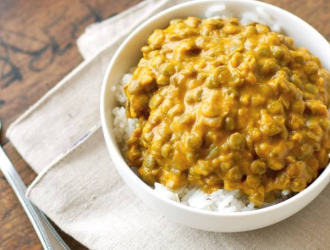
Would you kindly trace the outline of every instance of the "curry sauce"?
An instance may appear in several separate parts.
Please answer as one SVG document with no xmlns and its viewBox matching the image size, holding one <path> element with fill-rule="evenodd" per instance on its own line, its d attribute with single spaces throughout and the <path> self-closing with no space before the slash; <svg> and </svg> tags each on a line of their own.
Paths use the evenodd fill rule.
<svg viewBox="0 0 330 250">
<path fill-rule="evenodd" d="M 297 47 L 292 38 L 273 32 L 265 25 L 253 23 L 244 26 L 236 18 L 203 20 L 190 16 L 189 18 L 172 20 L 168 28 L 155 30 L 148 40 L 148 44 L 142 48 L 143 57 L 134 72 L 131 80 L 125 87 L 127 116 L 139 119 L 138 127 L 127 142 L 128 149 L 127 158 L 130 166 L 136 167 L 143 180 L 149 184 L 159 182 L 174 190 L 187 184 L 200 187 L 206 192 L 210 193 L 220 188 L 229 190 L 238 189 L 249 196 L 250 201 L 259 206 L 266 201 L 271 201 L 282 189 L 297 192 L 304 190 L 328 164 L 330 143 L 329 138 L 329 91 L 330 75 L 322 66 L 318 58 L 312 55 L 307 49 Z"/>
</svg>

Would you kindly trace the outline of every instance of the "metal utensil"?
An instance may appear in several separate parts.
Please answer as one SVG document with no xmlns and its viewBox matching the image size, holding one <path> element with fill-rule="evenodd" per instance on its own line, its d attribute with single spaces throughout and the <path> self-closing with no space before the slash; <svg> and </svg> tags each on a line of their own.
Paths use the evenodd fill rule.
<svg viewBox="0 0 330 250">
<path fill-rule="evenodd" d="M 45 216 L 42 211 L 41 211 L 27 199 L 25 195 L 27 189 L 25 185 L 12 164 L 0 145 L 0 168 L 8 182 L 11 186 L 18 198 L 20 202 L 32 224 L 39 238 L 44 249 L 49 250 L 71 250 L 67 245 L 52 226 Z M 0 122 L 0 133 L 1 131 L 1 120 Z"/>
</svg>

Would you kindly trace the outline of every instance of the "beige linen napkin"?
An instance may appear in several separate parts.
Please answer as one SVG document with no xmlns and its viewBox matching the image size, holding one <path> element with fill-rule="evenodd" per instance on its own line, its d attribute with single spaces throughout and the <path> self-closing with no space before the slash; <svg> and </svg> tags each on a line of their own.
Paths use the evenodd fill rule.
<svg viewBox="0 0 330 250">
<path fill-rule="evenodd" d="M 147 0 L 115 17 L 93 26 L 79 39 L 78 46 L 83 56 L 87 59 L 13 124 L 8 131 L 7 136 L 23 157 L 39 175 L 28 190 L 28 197 L 52 219 L 60 228 L 91 249 L 99 250 L 116 249 L 226 249 L 230 250 L 251 249 L 306 249 L 317 250 L 330 249 L 330 216 L 328 212 L 330 205 L 330 187 L 326 188 L 314 202 L 302 211 L 283 222 L 267 228 L 245 233 L 227 234 L 205 232 L 188 228 L 174 223 L 148 208 L 130 191 L 116 171 L 107 151 L 99 122 L 99 97 L 102 80 L 106 68 L 115 50 L 130 31 L 144 20 L 156 13 L 183 0 Z"/>
</svg>

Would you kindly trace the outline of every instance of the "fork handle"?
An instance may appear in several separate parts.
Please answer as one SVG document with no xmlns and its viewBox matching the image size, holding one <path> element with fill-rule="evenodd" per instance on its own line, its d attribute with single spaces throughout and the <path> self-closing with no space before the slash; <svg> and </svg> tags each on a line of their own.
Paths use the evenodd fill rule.
<svg viewBox="0 0 330 250">
<path fill-rule="evenodd" d="M 45 250 L 71 250 L 58 234 L 47 219 L 45 215 L 33 204 L 28 200 L 25 194 L 27 189 L 25 185 L 12 164 L 7 156 L 0 146 L 0 168 L 8 182 L 11 186 L 18 198 L 20 202 L 32 224 L 39 238 L 42 245 Z"/>
</svg>

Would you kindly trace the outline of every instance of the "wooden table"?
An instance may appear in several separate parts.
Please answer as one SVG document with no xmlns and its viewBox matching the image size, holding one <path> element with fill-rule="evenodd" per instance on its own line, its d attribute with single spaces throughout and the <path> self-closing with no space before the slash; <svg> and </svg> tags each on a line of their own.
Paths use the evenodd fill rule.
<svg viewBox="0 0 330 250">
<path fill-rule="evenodd" d="M 0 117 L 3 122 L 4 131 L 1 132 L 1 143 L 27 185 L 32 182 L 36 175 L 23 160 L 4 136 L 5 131 L 14 120 L 41 97 L 82 61 L 76 45 L 76 40 L 88 24 L 103 20 L 141 1 L 139 0 L 50 0 L 46 1 L 40 0 L 0 0 Z M 42 249 L 41 245 L 20 204 L 2 174 L 0 172 L 0 250 L 33 250 Z M 297 15 L 312 25 L 329 40 L 330 36 L 330 0 L 263 0 L 285 9 Z M 87 249 L 64 233 L 59 232 L 72 249 Z"/>
</svg>

